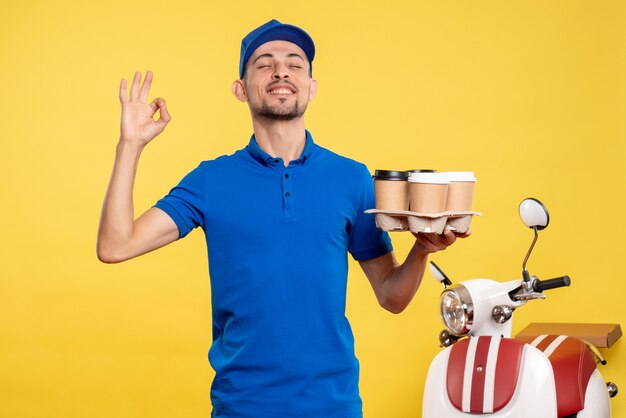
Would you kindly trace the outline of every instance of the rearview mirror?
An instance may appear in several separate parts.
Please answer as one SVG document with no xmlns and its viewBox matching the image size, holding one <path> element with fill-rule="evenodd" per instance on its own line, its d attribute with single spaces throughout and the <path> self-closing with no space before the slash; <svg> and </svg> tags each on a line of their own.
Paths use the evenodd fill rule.
<svg viewBox="0 0 626 418">
<path fill-rule="evenodd" d="M 543 230 L 549 225 L 549 214 L 546 208 L 539 200 L 532 198 L 527 198 L 520 203 L 519 212 L 521 218 L 525 225 L 531 228 L 535 228 L 538 230 Z"/>
</svg>

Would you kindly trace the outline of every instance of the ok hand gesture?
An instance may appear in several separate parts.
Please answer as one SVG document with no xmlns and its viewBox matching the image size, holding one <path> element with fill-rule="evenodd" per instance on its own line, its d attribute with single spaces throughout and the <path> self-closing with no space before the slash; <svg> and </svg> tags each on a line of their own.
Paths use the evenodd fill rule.
<svg viewBox="0 0 626 418">
<path fill-rule="evenodd" d="M 130 90 L 130 96 L 127 95 L 127 88 L 126 79 L 121 79 L 119 97 L 122 108 L 120 139 L 121 141 L 134 143 L 142 147 L 163 131 L 171 117 L 167 110 L 164 98 L 156 98 L 149 104 L 147 104 L 148 95 L 153 77 L 152 71 L 147 71 L 143 84 L 140 88 L 141 75 L 140 71 L 135 73 Z M 155 122 L 153 118 L 158 109 L 160 118 Z"/>
</svg>

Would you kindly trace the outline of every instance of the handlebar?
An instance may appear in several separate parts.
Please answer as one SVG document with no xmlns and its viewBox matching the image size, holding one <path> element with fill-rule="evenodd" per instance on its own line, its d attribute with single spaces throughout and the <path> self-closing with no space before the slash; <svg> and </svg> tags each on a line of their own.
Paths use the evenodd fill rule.
<svg viewBox="0 0 626 418">
<path fill-rule="evenodd" d="M 543 292 L 543 291 L 557 288 L 570 286 L 571 281 L 569 276 L 566 275 L 561 277 L 545 280 L 541 280 L 537 279 L 533 284 L 533 290 L 536 292 Z"/>
</svg>

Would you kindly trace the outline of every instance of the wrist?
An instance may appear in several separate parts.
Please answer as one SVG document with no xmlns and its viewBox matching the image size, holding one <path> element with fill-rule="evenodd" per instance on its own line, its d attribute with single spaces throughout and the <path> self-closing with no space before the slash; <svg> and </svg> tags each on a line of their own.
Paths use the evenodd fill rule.
<svg viewBox="0 0 626 418">
<path fill-rule="evenodd" d="M 425 248 L 419 241 L 415 241 L 415 242 L 412 249 L 416 258 L 426 260 L 428 257 L 432 252 Z"/>
<path fill-rule="evenodd" d="M 118 152 L 123 150 L 141 152 L 145 146 L 145 144 L 135 140 L 130 140 L 120 137 L 120 138 L 117 145 Z"/>
</svg>

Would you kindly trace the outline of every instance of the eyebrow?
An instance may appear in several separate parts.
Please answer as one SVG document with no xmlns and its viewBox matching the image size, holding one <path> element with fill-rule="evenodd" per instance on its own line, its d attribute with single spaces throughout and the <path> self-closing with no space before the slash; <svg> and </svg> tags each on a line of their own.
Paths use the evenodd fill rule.
<svg viewBox="0 0 626 418">
<path fill-rule="evenodd" d="M 272 54 L 268 53 L 260 55 L 254 59 L 253 63 L 262 58 L 272 58 L 274 57 Z M 287 55 L 288 58 L 295 57 L 300 58 L 303 62 L 305 61 L 303 57 L 299 54 L 293 53 L 291 53 Z"/>
</svg>

